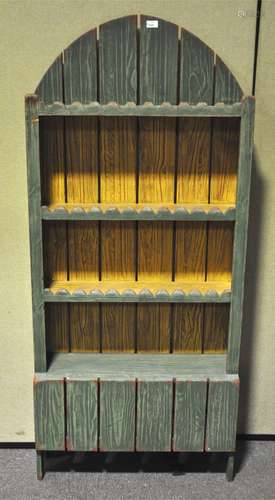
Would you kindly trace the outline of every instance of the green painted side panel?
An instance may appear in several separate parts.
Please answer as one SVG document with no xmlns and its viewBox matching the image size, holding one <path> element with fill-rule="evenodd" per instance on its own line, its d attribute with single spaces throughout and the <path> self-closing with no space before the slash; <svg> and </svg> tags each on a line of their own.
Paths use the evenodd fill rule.
<svg viewBox="0 0 275 500">
<path fill-rule="evenodd" d="M 224 102 L 225 104 L 229 104 L 241 101 L 243 93 L 237 81 L 233 75 L 228 68 L 218 56 L 216 56 L 216 64 L 215 87 L 215 102 Z"/>
<path fill-rule="evenodd" d="M 29 220 L 30 247 L 31 261 L 32 302 L 33 328 L 35 363 L 35 372 L 42 372 L 46 370 L 45 324 L 43 291 L 44 287 L 43 280 L 42 234 L 40 214 L 41 199 L 40 182 L 39 138 L 39 125 L 37 115 L 37 100 L 35 96 L 30 96 L 26 98 L 26 131 L 27 153 L 27 168 L 28 190 Z"/>
<path fill-rule="evenodd" d="M 65 424 L 64 401 L 64 379 L 39 381 L 35 378 L 34 383 L 34 401 L 35 423 L 35 432 L 36 450 L 65 450 Z"/>
<path fill-rule="evenodd" d="M 206 436 L 205 447 L 205 451 L 234 451 L 236 444 L 236 436 L 238 409 L 239 389 L 239 378 L 236 376 L 234 380 L 229 382 L 214 380 L 210 380 L 208 398 Z"/>
<path fill-rule="evenodd" d="M 177 73 L 178 51 L 178 26 L 158 18 L 158 28 L 149 28 L 147 22 L 151 17 L 145 16 L 141 16 L 140 25 L 140 104 L 149 101 L 159 105 L 163 102 L 177 103 Z"/>
<path fill-rule="evenodd" d="M 136 102 L 137 88 L 137 16 L 127 16 L 101 25 L 99 31 L 99 60 L 100 82 L 100 94 L 99 99 L 101 103 L 106 103 L 113 101 L 123 104 L 131 101 Z"/>
<path fill-rule="evenodd" d="M 41 101 L 42 101 L 46 104 L 50 104 L 56 101 L 59 102 L 63 102 L 63 71 L 62 54 L 60 54 L 49 68 L 41 80 L 38 86 L 35 91 L 35 93 Z"/>
<path fill-rule="evenodd" d="M 172 427 L 172 414 L 173 382 L 165 380 L 161 381 L 138 381 L 137 412 L 137 420 L 136 451 L 171 451 Z"/>
<path fill-rule="evenodd" d="M 64 102 L 70 104 L 77 101 L 83 104 L 88 104 L 86 103 L 97 101 L 97 41 L 96 28 L 84 34 L 69 46 L 64 52 Z"/>
<path fill-rule="evenodd" d="M 175 399 L 174 433 L 173 444 L 174 451 L 204 451 L 205 426 L 206 412 L 207 378 L 204 380 L 176 380 Z"/>
<path fill-rule="evenodd" d="M 179 90 L 181 102 L 187 102 L 192 104 L 196 104 L 200 102 L 204 102 L 208 104 L 212 104 L 213 98 L 214 63 L 214 52 L 198 38 L 191 33 L 183 29 L 181 30 L 180 69 L 180 86 Z"/>
<path fill-rule="evenodd" d="M 252 161 L 254 120 L 255 106 L 255 101 L 253 97 L 247 97 L 244 102 L 240 134 L 240 146 L 238 170 L 237 203 L 234 244 L 233 253 L 232 286 L 232 298 L 230 315 L 228 348 L 227 369 L 228 373 L 238 373 L 242 328 L 244 291 L 245 271 L 249 209 L 250 189 Z"/>
<path fill-rule="evenodd" d="M 135 447 L 135 379 L 131 380 L 100 380 L 100 434 L 99 447 L 101 451 L 134 451 Z M 117 374 L 120 373 L 118 369 Z"/>
<path fill-rule="evenodd" d="M 69 451 L 97 451 L 98 435 L 97 382 L 96 380 L 80 380 L 66 379 L 66 412 L 67 426 L 66 449 Z"/>
</svg>

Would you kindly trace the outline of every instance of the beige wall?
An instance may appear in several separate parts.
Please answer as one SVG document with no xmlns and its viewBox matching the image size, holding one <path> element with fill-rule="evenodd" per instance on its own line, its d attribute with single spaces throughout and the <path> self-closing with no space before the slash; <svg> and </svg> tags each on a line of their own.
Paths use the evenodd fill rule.
<svg viewBox="0 0 275 500">
<path fill-rule="evenodd" d="M 183 26 L 196 34 L 217 51 L 235 74 L 246 93 L 251 92 L 254 53 L 256 0 L 155 0 L 151 1 L 119 0 L 0 0 L 0 56 L 1 66 L 0 79 L 1 145 L 0 168 L 1 237 L 0 254 L 0 379 L 0 441 L 33 441 L 32 386 L 33 358 L 27 204 L 24 114 L 24 94 L 33 92 L 44 72 L 61 50 L 90 28 L 110 19 L 133 13 L 141 13 L 159 16 Z M 272 178 L 272 156 L 271 139 L 274 132 L 274 116 L 268 108 L 267 98 L 272 92 L 271 78 L 275 76 L 268 64 L 275 51 L 275 37 L 271 32 L 272 16 L 267 15 L 268 10 L 275 12 L 273 0 L 264 2 L 263 32 L 260 40 L 259 75 L 257 86 L 259 94 L 258 107 L 264 110 L 257 112 L 256 133 L 256 144 L 258 155 L 257 175 L 261 178 L 261 196 L 265 196 L 262 213 L 265 219 L 258 223 L 257 214 L 253 211 L 253 223 L 260 233 L 251 237 L 253 249 L 256 241 L 257 259 L 253 250 L 249 256 L 250 290 L 257 281 L 257 292 L 249 292 L 247 303 L 253 305 L 253 318 L 250 313 L 245 332 L 243 370 L 243 395 L 240 430 L 254 433 L 275 432 L 275 425 L 272 413 L 275 403 L 272 399 L 272 374 L 275 379 L 275 367 L 272 363 L 272 344 L 274 349 L 275 341 L 272 337 L 273 298 L 275 294 L 269 285 L 270 279 L 275 271 L 274 233 L 272 227 L 273 200 L 275 191 L 270 182 Z M 240 8 L 246 12 L 245 16 L 237 15 Z"/>
</svg>

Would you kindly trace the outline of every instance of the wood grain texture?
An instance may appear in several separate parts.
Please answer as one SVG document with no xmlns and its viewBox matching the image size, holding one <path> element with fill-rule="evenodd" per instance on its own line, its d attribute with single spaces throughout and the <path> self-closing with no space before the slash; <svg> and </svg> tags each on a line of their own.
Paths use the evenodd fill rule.
<svg viewBox="0 0 275 500">
<path fill-rule="evenodd" d="M 173 327 L 172 348 L 172 352 L 177 353 L 201 353 L 203 345 L 204 312 L 204 306 L 195 304 L 175 304 L 173 308 Z"/>
<path fill-rule="evenodd" d="M 67 280 L 67 238 L 66 223 L 64 222 L 48 221 L 43 227 L 43 242 L 44 278 L 45 284 L 48 285 L 53 280 Z"/>
<path fill-rule="evenodd" d="M 100 323 L 99 304 L 70 304 L 69 308 L 70 326 L 70 348 L 71 352 L 100 352 Z"/>
<path fill-rule="evenodd" d="M 200 119 L 196 118 L 180 118 L 178 128 L 176 196 L 177 203 L 190 202 L 200 202 L 207 203 L 209 199 L 209 183 L 211 140 L 211 120 L 207 118 Z M 200 102 L 212 103 L 213 97 L 214 52 L 193 35 L 185 30 L 181 30 L 180 55 L 180 74 L 179 91 L 180 101 L 196 104 Z M 197 223 L 181 222 L 175 224 L 175 281 L 182 279 L 203 281 L 205 277 L 207 242 L 207 228 L 206 223 Z M 176 352 L 197 352 L 202 350 L 204 322 L 204 305 L 194 305 L 186 307 L 178 306 L 174 307 L 174 334 L 173 347 Z"/>
<path fill-rule="evenodd" d="M 68 304 L 47 304 L 45 310 L 46 335 L 46 339 L 47 347 L 48 352 L 69 352 L 69 325 Z"/>
<path fill-rule="evenodd" d="M 80 380 L 66 379 L 66 421 L 67 425 L 66 448 L 69 451 L 97 451 L 98 439 L 98 425 L 97 380 Z"/>
<path fill-rule="evenodd" d="M 137 331 L 136 335 L 137 339 L 137 352 L 164 352 L 168 353 L 170 351 L 171 333 L 172 326 L 171 323 L 171 306 L 167 304 L 154 304 L 149 306 L 146 304 L 139 304 L 137 310 Z"/>
<path fill-rule="evenodd" d="M 35 433 L 36 449 L 41 450 L 65 450 L 65 425 L 64 402 L 64 380 L 60 378 L 55 380 L 40 381 L 36 377 L 34 380 L 34 399 L 35 421 Z"/>
<path fill-rule="evenodd" d="M 44 310 L 43 291 L 43 257 L 42 226 L 39 213 L 41 202 L 41 190 L 39 160 L 39 128 L 37 119 L 33 119 L 37 110 L 37 98 L 33 96 L 26 97 L 26 131 L 27 165 L 28 195 L 29 217 L 30 253 L 31 261 L 32 306 L 33 335 L 35 362 L 35 371 L 40 372 L 46 370 L 46 349 L 45 326 Z"/>
<path fill-rule="evenodd" d="M 63 79 L 62 58 L 62 54 L 60 54 L 51 65 L 43 76 L 39 84 L 34 93 L 38 96 L 39 100 L 46 104 L 51 104 L 54 102 L 63 102 Z"/>
<path fill-rule="evenodd" d="M 237 216 L 235 226 L 235 233 L 233 263 L 233 285 L 234 295 L 231 303 L 227 368 L 229 373 L 238 373 L 241 339 L 244 291 L 246 250 L 247 244 L 250 186 L 252 162 L 253 140 L 255 102 L 254 98 L 247 98 L 244 102 L 240 141 L 239 172 L 237 200 Z"/>
<path fill-rule="evenodd" d="M 229 322 L 230 304 L 208 304 L 204 306 L 205 308 L 204 328 L 203 345 L 203 353 L 223 353 L 227 351 L 228 341 Z"/>
<path fill-rule="evenodd" d="M 104 380 L 100 379 L 100 434 L 99 445 L 100 451 L 134 451 L 135 447 L 135 399 L 136 385 L 135 380 Z"/>
<path fill-rule="evenodd" d="M 76 101 L 80 102 L 84 104 L 91 102 L 97 101 L 97 48 L 96 50 L 97 36 L 96 29 L 89 31 L 73 42 L 64 52 L 64 100 L 67 105 Z"/>
<path fill-rule="evenodd" d="M 168 381 L 140 381 L 138 383 L 137 413 L 137 424 L 136 447 L 136 451 L 171 451 L 172 425 L 172 409 L 173 387 L 172 380 Z"/>
<path fill-rule="evenodd" d="M 183 380 L 177 379 L 175 385 L 175 406 L 174 425 L 173 448 L 174 451 L 204 451 L 205 424 L 206 414 L 207 379 L 195 380 Z"/>
<path fill-rule="evenodd" d="M 141 119 L 139 123 L 139 171 L 138 202 L 174 202 L 174 197 L 175 154 L 176 142 L 176 122 L 174 118 L 162 119 L 154 118 Z M 139 96 L 141 104 L 148 101 L 158 104 L 165 101 L 174 105 L 177 101 L 177 59 L 178 49 L 177 26 L 158 19 L 158 29 L 150 29 L 146 27 L 147 16 L 141 16 L 140 39 L 140 81 Z M 138 280 L 159 279 L 172 279 L 173 228 L 172 225 L 157 222 L 153 224 L 143 222 L 138 224 Z M 170 307 L 147 306 L 138 306 L 137 317 L 138 326 L 137 335 L 137 346 L 143 351 L 160 351 L 169 352 L 170 346 L 170 332 L 171 312 Z M 151 330 L 145 330 L 144 326 L 149 327 Z"/>
<path fill-rule="evenodd" d="M 136 202 L 136 119 L 118 118 L 101 118 L 100 125 L 100 202 Z M 128 16 L 100 26 L 99 39 L 100 85 L 100 103 L 112 101 L 123 104 L 130 100 L 136 102 L 137 89 L 136 84 L 136 62 L 137 58 L 136 35 L 136 16 Z M 134 279 L 136 270 L 135 253 L 135 223 L 116 222 L 111 224 L 107 222 L 101 222 L 101 274 L 102 280 L 120 279 Z M 126 305 L 118 306 L 103 305 L 101 309 L 102 341 L 103 349 L 133 351 L 135 347 L 134 338 L 135 307 Z"/>
<path fill-rule="evenodd" d="M 168 102 L 175 105 L 177 101 L 177 68 L 178 46 L 178 27 L 174 24 L 158 19 L 158 29 L 153 29 L 147 28 L 146 21 L 151 18 L 147 16 L 141 16 L 140 21 L 140 102 L 143 103 L 149 101 L 159 105 L 162 102 Z"/>
<path fill-rule="evenodd" d="M 214 380 L 210 380 L 209 386 L 207 415 L 206 438 L 205 451 L 234 451 L 236 444 L 236 437 L 239 391 L 239 379 L 237 375 L 234 380 L 229 382 Z"/>
<path fill-rule="evenodd" d="M 231 104 L 236 102 L 240 102 L 242 98 L 243 92 L 234 76 L 217 54 L 216 57 L 216 62 L 215 95 L 215 102 L 223 102 L 226 104 Z"/>
</svg>

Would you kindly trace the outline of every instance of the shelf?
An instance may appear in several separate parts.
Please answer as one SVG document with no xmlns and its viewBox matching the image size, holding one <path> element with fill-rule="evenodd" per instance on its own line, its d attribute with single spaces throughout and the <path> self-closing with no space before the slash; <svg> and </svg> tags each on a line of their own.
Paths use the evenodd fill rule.
<svg viewBox="0 0 275 500">
<path fill-rule="evenodd" d="M 183 102 L 178 105 L 173 105 L 169 103 L 165 102 L 160 105 L 155 105 L 150 102 L 145 103 L 142 105 L 137 105 L 133 102 L 129 102 L 124 105 L 120 105 L 114 102 L 102 105 L 97 102 L 92 102 L 88 104 L 84 104 L 77 102 L 67 105 L 61 102 L 55 102 L 49 105 L 39 102 L 37 111 L 39 116 L 70 116 L 74 115 L 77 116 L 81 115 L 92 116 L 155 116 L 186 117 L 190 116 L 195 117 L 241 117 L 242 103 L 237 102 L 231 105 L 227 105 L 223 103 L 218 103 L 212 106 L 210 106 L 205 103 L 199 103 L 196 105 L 191 105 L 187 102 Z"/>
<path fill-rule="evenodd" d="M 235 209 L 234 205 L 222 204 L 205 204 L 207 203 L 195 204 L 188 203 L 184 204 L 132 204 L 118 204 L 53 204 L 41 207 L 41 215 L 43 220 L 144 220 L 179 221 L 183 220 L 194 221 L 213 221 L 218 220 L 235 221 Z"/>
<path fill-rule="evenodd" d="M 158 302 L 189 302 L 228 303 L 231 299 L 231 282 L 180 282 L 164 281 L 160 282 L 154 281 L 150 282 L 132 281 L 98 281 L 94 282 L 86 281 L 53 281 L 50 286 L 44 290 L 44 300 L 47 302 Z"/>
<path fill-rule="evenodd" d="M 149 378 L 173 378 L 190 376 L 192 378 L 201 376 L 208 377 L 226 377 L 226 354 L 109 354 L 87 353 L 54 353 L 50 361 L 48 371 L 45 375 L 46 378 L 63 377 L 108 378 L 112 379 L 123 378 L 135 378 L 142 379 Z"/>
</svg>

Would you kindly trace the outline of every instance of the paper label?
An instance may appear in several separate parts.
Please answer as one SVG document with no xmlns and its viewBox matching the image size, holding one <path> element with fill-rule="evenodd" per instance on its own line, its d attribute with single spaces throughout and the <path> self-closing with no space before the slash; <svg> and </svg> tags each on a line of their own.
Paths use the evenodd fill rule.
<svg viewBox="0 0 275 500">
<path fill-rule="evenodd" d="M 146 27 L 149 28 L 158 28 L 158 20 L 146 20 Z"/>
</svg>

